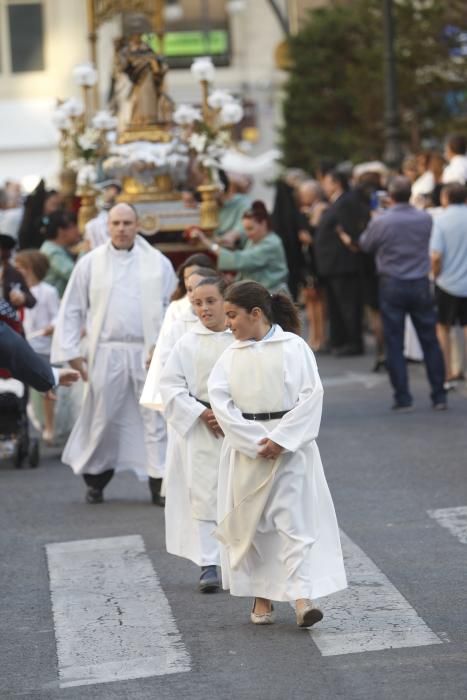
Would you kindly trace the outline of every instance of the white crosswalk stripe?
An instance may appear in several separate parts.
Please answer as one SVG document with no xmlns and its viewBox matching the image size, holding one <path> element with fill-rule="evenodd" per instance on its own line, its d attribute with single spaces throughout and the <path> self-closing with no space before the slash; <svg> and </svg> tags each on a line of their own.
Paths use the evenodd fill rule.
<svg viewBox="0 0 467 700">
<path fill-rule="evenodd" d="M 323 656 L 350 654 L 395 648 L 413 647 L 443 643 L 441 639 L 430 629 L 408 602 L 376 565 L 351 539 L 341 532 L 341 536 L 349 584 L 349 588 L 335 595 L 323 602 L 324 621 L 309 631 L 313 641 L 317 645 Z"/>
<path fill-rule="evenodd" d="M 436 520 L 441 526 L 447 529 L 463 544 L 467 544 L 467 506 L 431 510 L 428 511 L 429 516 Z"/>
<path fill-rule="evenodd" d="M 190 671 L 190 658 L 182 642 L 168 602 L 146 551 L 140 535 L 49 544 L 46 548 L 48 561 L 59 670 L 59 679 L 61 688 Z"/>
</svg>

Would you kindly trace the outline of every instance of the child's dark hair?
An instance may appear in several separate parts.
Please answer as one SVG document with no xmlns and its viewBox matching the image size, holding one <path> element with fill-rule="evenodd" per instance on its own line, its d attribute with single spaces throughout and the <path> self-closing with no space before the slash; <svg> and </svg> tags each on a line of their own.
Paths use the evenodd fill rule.
<svg viewBox="0 0 467 700">
<path fill-rule="evenodd" d="M 51 213 L 47 220 L 45 231 L 45 238 L 48 240 L 54 240 L 57 238 L 59 229 L 66 229 L 77 224 L 77 217 L 73 212 L 63 211 L 59 210 Z"/>
<path fill-rule="evenodd" d="M 216 265 L 215 261 L 209 256 L 203 253 L 197 253 L 188 257 L 177 269 L 178 285 L 171 298 L 172 301 L 178 300 L 182 298 L 186 295 L 186 288 L 184 278 L 184 273 L 186 268 L 195 266 L 205 268 L 212 268 L 214 274 Z"/>
<path fill-rule="evenodd" d="M 216 276 L 212 276 L 210 277 L 205 277 L 197 284 L 195 290 L 202 286 L 206 286 L 211 285 L 216 287 L 219 291 L 223 297 L 227 288 L 227 284 L 223 278 Z"/>
<path fill-rule="evenodd" d="M 40 281 L 44 279 L 49 269 L 49 261 L 46 255 L 34 249 L 27 249 L 18 252 L 15 257 L 15 262 L 26 268 L 30 268 L 35 277 Z"/>
<path fill-rule="evenodd" d="M 257 282 L 247 280 L 234 283 L 228 287 L 224 295 L 225 301 L 251 312 L 255 308 L 259 308 L 270 322 L 279 324 L 283 330 L 300 335 L 301 326 L 296 308 L 290 298 L 282 293 L 270 293 L 267 289 Z"/>
<path fill-rule="evenodd" d="M 262 223 L 265 222 L 269 231 L 272 230 L 272 220 L 270 214 L 269 214 L 265 205 L 262 201 L 256 199 L 252 204 L 249 210 L 245 211 L 241 219 L 250 219 L 258 223 Z"/>
</svg>

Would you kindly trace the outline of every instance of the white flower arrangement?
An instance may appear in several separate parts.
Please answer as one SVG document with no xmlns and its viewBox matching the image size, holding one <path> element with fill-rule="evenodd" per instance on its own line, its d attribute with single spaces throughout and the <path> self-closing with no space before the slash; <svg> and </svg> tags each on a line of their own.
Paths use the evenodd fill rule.
<svg viewBox="0 0 467 700">
<path fill-rule="evenodd" d="M 215 68 L 210 57 L 199 57 L 194 60 L 191 66 L 191 71 L 193 75 L 197 80 L 202 81 L 213 82 L 215 74 Z"/>
<path fill-rule="evenodd" d="M 168 143 L 154 143 L 142 141 L 112 146 L 110 155 L 104 160 L 103 165 L 104 170 L 107 175 L 117 177 L 134 177 L 149 185 L 156 175 L 169 174 L 176 185 L 183 182 L 186 176 L 186 170 L 188 163 L 188 157 L 187 148 L 176 139 Z"/>
<path fill-rule="evenodd" d="M 223 105 L 220 111 L 219 118 L 221 125 L 228 126 L 233 125 L 238 123 L 242 120 L 244 113 L 243 109 L 240 103 L 235 101 L 231 101 L 233 102 L 228 102 Z"/>
<path fill-rule="evenodd" d="M 193 124 L 197 121 L 202 121 L 202 116 L 200 110 L 191 105 L 183 104 L 178 106 L 173 115 L 174 122 L 180 126 L 189 126 Z"/>
<path fill-rule="evenodd" d="M 81 117 L 84 113 L 84 105 L 82 101 L 74 97 L 72 97 L 67 100 L 61 104 L 59 109 L 61 109 L 71 118 L 77 117 Z"/>
<path fill-rule="evenodd" d="M 71 126 L 71 122 L 70 117 L 66 110 L 65 110 L 60 106 L 53 111 L 52 116 L 52 122 L 56 128 L 62 131 L 68 130 Z"/>
<path fill-rule="evenodd" d="M 91 63 L 87 62 L 82 64 L 77 65 L 73 68 L 72 75 L 74 81 L 78 86 L 83 87 L 93 87 L 97 82 L 98 78 L 98 74 L 96 69 Z"/>
<path fill-rule="evenodd" d="M 234 98 L 231 94 L 224 90 L 216 89 L 209 95 L 207 101 L 208 105 L 211 109 L 216 110 L 223 108 L 227 104 L 234 102 Z"/>
<path fill-rule="evenodd" d="M 99 130 L 106 131 L 116 130 L 118 122 L 117 118 L 113 115 L 107 110 L 99 110 L 94 116 L 91 121 L 92 128 Z"/>
<path fill-rule="evenodd" d="M 197 154 L 204 153 L 208 142 L 208 137 L 206 133 L 194 133 L 189 137 L 188 144 L 191 149 L 195 150 Z"/>
<path fill-rule="evenodd" d="M 96 166 L 92 164 L 87 163 L 82 165 L 78 171 L 77 178 L 77 185 L 80 187 L 87 187 L 91 186 L 97 182 L 97 171 Z"/>
<path fill-rule="evenodd" d="M 91 128 L 87 128 L 82 134 L 78 135 L 76 140 L 79 147 L 83 153 L 83 155 L 87 160 L 87 155 L 90 156 L 94 155 L 99 148 L 101 144 L 101 133 L 96 129 Z"/>
</svg>

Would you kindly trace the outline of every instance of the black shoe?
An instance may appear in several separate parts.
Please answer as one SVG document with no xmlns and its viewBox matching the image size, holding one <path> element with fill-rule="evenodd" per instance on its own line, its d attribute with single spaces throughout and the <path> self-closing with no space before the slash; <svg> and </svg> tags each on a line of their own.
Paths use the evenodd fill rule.
<svg viewBox="0 0 467 700">
<path fill-rule="evenodd" d="M 152 505 L 153 504 L 163 508 L 165 507 L 165 497 L 164 497 L 159 494 L 151 494 Z"/>
<path fill-rule="evenodd" d="M 162 480 L 163 479 L 159 478 L 149 477 L 149 486 L 151 494 L 151 499 L 153 504 L 161 507 L 165 507 L 165 497 L 161 496 Z"/>
<path fill-rule="evenodd" d="M 88 487 L 86 494 L 86 499 L 85 499 L 88 504 L 99 504 L 103 503 L 103 490 L 93 487 Z"/>
<path fill-rule="evenodd" d="M 387 369 L 386 362 L 385 358 L 377 358 L 372 369 L 373 374 L 374 373 L 379 373 L 380 369 L 385 371 Z"/>
<path fill-rule="evenodd" d="M 217 592 L 220 586 L 217 572 L 217 568 L 214 564 L 209 566 L 201 567 L 201 575 L 199 583 L 199 588 L 200 592 L 205 593 L 212 593 Z"/>
<path fill-rule="evenodd" d="M 400 413 L 407 413 L 411 412 L 415 409 L 414 408 L 412 404 L 402 404 L 395 403 L 392 407 L 392 411 Z"/>
</svg>

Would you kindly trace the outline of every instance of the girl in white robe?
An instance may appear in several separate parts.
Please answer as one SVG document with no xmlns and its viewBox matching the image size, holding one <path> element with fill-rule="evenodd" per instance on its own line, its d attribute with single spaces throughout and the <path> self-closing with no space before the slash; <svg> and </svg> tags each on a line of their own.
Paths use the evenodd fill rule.
<svg viewBox="0 0 467 700">
<path fill-rule="evenodd" d="M 219 473 L 218 514 L 219 524 L 215 534 L 221 542 L 222 585 L 234 595 L 255 597 L 250 620 L 256 624 L 270 624 L 273 620 L 272 601 L 295 601 L 298 626 L 308 627 L 322 619 L 322 613 L 311 600 L 343 589 L 347 585 L 335 512 L 316 442 L 321 419 L 323 391 L 314 356 L 307 344 L 296 334 L 299 324 L 294 305 L 283 295 L 270 293 L 256 282 L 244 281 L 231 286 L 224 297 L 227 322 L 236 340 L 223 354 L 214 367 L 208 383 L 210 404 L 225 435 Z"/>
<path fill-rule="evenodd" d="M 222 439 L 221 432 L 208 403 L 207 381 L 213 366 L 223 352 L 233 341 L 232 332 L 226 331 L 222 294 L 225 284 L 218 278 L 206 278 L 199 283 L 193 294 L 193 306 L 200 320 L 176 343 L 164 367 L 160 381 L 160 391 L 164 407 L 164 413 L 170 428 L 166 477 L 165 481 L 166 503 L 165 513 L 166 525 L 166 544 L 168 552 L 188 559 L 201 567 L 200 592 L 214 592 L 219 586 L 217 567 L 219 562 L 218 542 L 213 536 L 217 520 L 217 499 L 218 471 Z"/>
<path fill-rule="evenodd" d="M 160 376 L 167 360 L 176 342 L 197 323 L 198 319 L 193 309 L 192 302 L 192 294 L 196 286 L 203 278 L 211 277 L 217 273 L 211 268 L 204 268 L 188 266 L 184 271 L 184 283 L 186 291 L 186 297 L 171 302 L 166 313 L 151 360 L 145 384 L 140 399 L 140 404 L 146 408 L 161 411 L 163 407 L 159 389 Z"/>
</svg>

